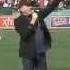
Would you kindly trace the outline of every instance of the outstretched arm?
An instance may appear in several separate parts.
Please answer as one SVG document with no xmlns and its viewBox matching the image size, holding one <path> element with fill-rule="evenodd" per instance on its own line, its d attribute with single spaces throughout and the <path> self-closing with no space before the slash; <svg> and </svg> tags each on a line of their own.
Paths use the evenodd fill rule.
<svg viewBox="0 0 70 70">
<path fill-rule="evenodd" d="M 47 5 L 45 9 L 39 12 L 39 16 L 43 18 L 45 18 L 47 16 L 57 7 L 61 0 L 50 0 Z"/>
</svg>

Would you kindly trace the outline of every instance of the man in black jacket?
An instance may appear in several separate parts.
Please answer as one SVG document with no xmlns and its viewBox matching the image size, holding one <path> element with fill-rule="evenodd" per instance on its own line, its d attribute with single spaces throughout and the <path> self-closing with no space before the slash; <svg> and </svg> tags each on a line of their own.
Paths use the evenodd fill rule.
<svg viewBox="0 0 70 70">
<path fill-rule="evenodd" d="M 19 52 L 19 56 L 22 57 L 23 66 L 23 70 L 35 70 L 33 69 L 40 70 L 47 70 L 46 59 L 46 50 L 51 47 L 51 37 L 49 32 L 45 24 L 43 19 L 51 12 L 53 11 L 51 10 L 55 10 L 54 9 L 58 4 L 60 1 L 61 0 L 54 0 L 56 1 L 52 1 L 49 3 L 48 4 L 46 8 L 39 11 L 38 14 L 34 12 L 33 8 L 31 4 L 31 2 L 27 1 L 29 2 L 24 1 L 20 1 L 19 5 L 19 9 L 21 13 L 21 14 L 17 19 L 16 18 L 14 22 L 15 28 L 15 30 L 19 33 L 20 37 L 20 43 Z"/>
</svg>

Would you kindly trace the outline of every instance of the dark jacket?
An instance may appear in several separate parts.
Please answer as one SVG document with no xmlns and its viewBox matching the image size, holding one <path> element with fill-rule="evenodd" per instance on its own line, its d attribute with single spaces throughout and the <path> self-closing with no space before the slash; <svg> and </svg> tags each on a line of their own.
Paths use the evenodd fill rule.
<svg viewBox="0 0 70 70">
<path fill-rule="evenodd" d="M 25 57 L 30 58 L 35 57 L 36 52 L 34 51 L 36 51 L 35 42 L 35 36 L 37 25 L 34 26 L 30 24 L 30 20 L 28 19 L 29 18 L 23 15 L 19 16 L 16 20 L 15 18 L 14 24 L 15 26 L 15 30 L 19 33 L 20 37 L 20 41 L 19 54 L 20 57 Z M 51 10 L 55 10 L 54 9 L 57 5 L 59 2 L 56 4 L 55 4 L 52 6 L 49 5 L 46 9 L 43 10 L 45 11 L 42 11 L 38 12 L 39 17 L 38 18 L 40 25 L 40 27 L 43 31 L 45 42 L 46 46 L 51 47 L 51 37 L 49 31 L 46 26 L 43 19 L 51 12 L 53 11 Z M 58 1 L 59 0 L 57 0 L 57 1 Z"/>
</svg>

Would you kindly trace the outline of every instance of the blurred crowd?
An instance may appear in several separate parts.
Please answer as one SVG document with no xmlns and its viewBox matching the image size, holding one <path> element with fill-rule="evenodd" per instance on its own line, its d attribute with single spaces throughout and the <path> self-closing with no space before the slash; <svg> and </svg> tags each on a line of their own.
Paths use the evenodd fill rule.
<svg viewBox="0 0 70 70">
<path fill-rule="evenodd" d="M 0 7 L 7 7 L 18 8 L 18 5 L 20 0 L 0 0 Z M 62 0 L 59 5 L 58 7 L 61 8 L 70 8 L 70 0 Z M 51 1 L 49 0 L 32 0 L 34 4 L 35 6 L 35 4 L 40 3 L 42 4 L 40 4 L 42 8 L 43 6 L 43 2 L 45 6 L 47 5 L 48 1 Z M 37 2 L 38 3 L 36 3 L 36 2 Z"/>
<path fill-rule="evenodd" d="M 19 0 L 0 0 L 0 7 L 9 7 L 16 8 L 18 6 Z"/>
<path fill-rule="evenodd" d="M 62 0 L 59 4 L 59 8 L 70 9 L 70 0 Z"/>
</svg>

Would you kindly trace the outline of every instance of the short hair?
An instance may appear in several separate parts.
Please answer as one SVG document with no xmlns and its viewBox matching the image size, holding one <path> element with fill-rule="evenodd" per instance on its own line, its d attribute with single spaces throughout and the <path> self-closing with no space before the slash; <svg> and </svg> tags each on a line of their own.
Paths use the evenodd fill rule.
<svg viewBox="0 0 70 70">
<path fill-rule="evenodd" d="M 32 1 L 30 0 L 22 0 L 20 1 L 19 2 L 18 9 L 22 7 L 24 5 L 28 6 L 32 6 Z"/>
</svg>

